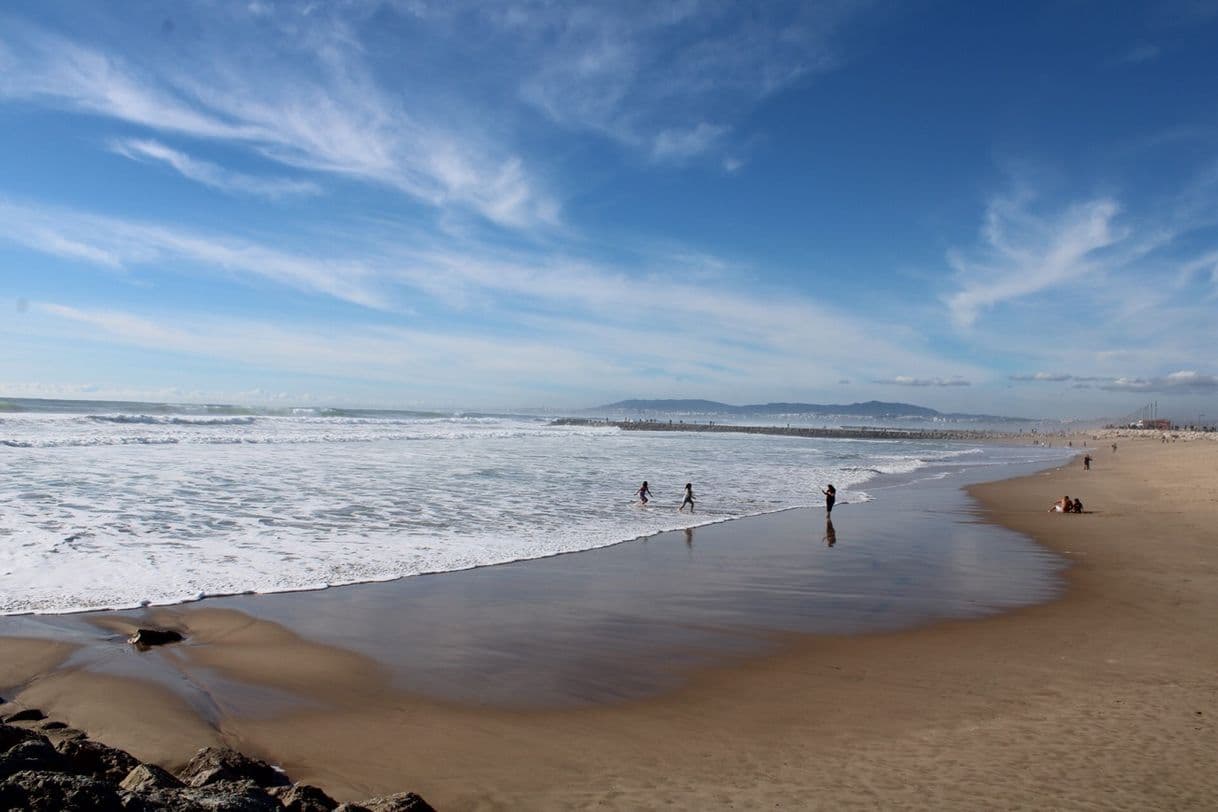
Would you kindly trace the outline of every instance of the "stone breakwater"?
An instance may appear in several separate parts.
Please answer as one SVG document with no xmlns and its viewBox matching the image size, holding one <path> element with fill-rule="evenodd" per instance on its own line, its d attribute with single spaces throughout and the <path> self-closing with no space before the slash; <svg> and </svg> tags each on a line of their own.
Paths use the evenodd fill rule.
<svg viewBox="0 0 1218 812">
<path fill-rule="evenodd" d="M 359 804 L 339 803 L 315 786 L 293 782 L 278 768 L 226 748 L 202 748 L 176 775 L 154 764 L 144 764 L 127 752 L 89 740 L 83 732 L 49 719 L 39 710 L 0 702 L 0 810 L 24 810 L 41 812 L 434 812 L 430 804 L 411 792 L 369 799 Z"/>
<path fill-rule="evenodd" d="M 877 427 L 845 427 L 829 428 L 766 426 L 648 420 L 618 421 L 589 418 L 562 418 L 552 421 L 552 425 L 565 426 L 610 426 L 629 431 L 668 431 L 742 433 L 815 438 L 927 440 L 1002 440 L 1011 441 L 1032 439 L 1038 435 L 995 431 L 952 429 L 908 429 Z"/>
</svg>

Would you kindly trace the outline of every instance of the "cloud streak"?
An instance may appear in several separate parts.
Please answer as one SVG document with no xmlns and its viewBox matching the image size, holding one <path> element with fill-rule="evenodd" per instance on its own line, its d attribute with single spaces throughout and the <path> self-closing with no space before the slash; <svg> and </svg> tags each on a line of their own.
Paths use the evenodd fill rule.
<svg viewBox="0 0 1218 812">
<path fill-rule="evenodd" d="M 984 311 L 1003 304 L 1082 282 L 1100 268 L 1100 253 L 1123 239 L 1126 233 L 1115 223 L 1120 208 L 1114 199 L 1102 198 L 1071 206 L 1054 218 L 1040 218 L 1029 210 L 1029 194 L 1018 194 L 1011 197 L 996 198 L 988 205 L 983 231 L 984 244 L 980 251 L 970 254 L 953 250 L 948 260 L 956 273 L 960 289 L 947 297 L 946 302 L 953 321 L 959 327 L 971 327 Z"/>
<path fill-rule="evenodd" d="M 902 375 L 886 379 L 876 379 L 871 382 L 878 384 L 914 387 L 956 387 L 971 386 L 971 381 L 958 377 L 945 379 L 941 378 L 920 378 Z"/>
<path fill-rule="evenodd" d="M 157 162 L 167 165 L 184 177 L 204 185 L 230 194 L 251 195 L 276 200 L 287 197 L 314 196 L 322 193 L 321 186 L 310 181 L 262 177 L 236 172 L 210 162 L 197 159 L 154 140 L 136 139 L 124 139 L 111 141 L 110 148 L 116 153 L 136 161 Z"/>
<path fill-rule="evenodd" d="M 422 114 L 412 114 L 381 88 L 363 62 L 360 46 L 340 24 L 319 43 L 316 27 L 308 26 L 308 39 L 285 46 L 291 53 L 269 55 L 270 64 L 242 63 L 237 55 L 271 50 L 234 48 L 232 44 L 179 53 L 180 63 L 159 62 L 142 68 L 115 54 L 8 18 L 0 40 L 0 98 L 23 100 L 124 121 L 160 132 L 218 141 L 243 147 L 288 166 L 390 186 L 436 209 L 457 206 L 473 210 L 497 224 L 518 228 L 556 223 L 559 207 L 528 172 L 522 159 L 490 141 L 451 131 Z M 215 177 L 214 171 L 196 164 L 189 171 Z M 299 62 L 310 54 L 306 47 L 316 50 L 306 70 Z M 174 163 L 163 150 L 157 159 Z"/>
<path fill-rule="evenodd" d="M 375 282 L 375 272 L 363 262 L 347 259 L 324 259 L 277 250 L 250 241 L 57 208 L 23 205 L 0 198 L 0 238 L 44 254 L 118 270 L 141 267 L 162 273 L 164 266 L 177 264 L 207 274 L 231 275 L 265 280 L 294 289 L 319 294 L 373 309 L 387 309 L 391 305 Z"/>
</svg>

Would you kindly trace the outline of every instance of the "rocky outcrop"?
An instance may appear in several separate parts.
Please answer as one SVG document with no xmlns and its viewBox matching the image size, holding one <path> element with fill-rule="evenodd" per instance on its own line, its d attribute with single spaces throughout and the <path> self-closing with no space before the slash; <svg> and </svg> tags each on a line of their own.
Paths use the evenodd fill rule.
<svg viewBox="0 0 1218 812">
<path fill-rule="evenodd" d="M 125 808 L 119 793 L 112 784 L 86 776 L 50 771 L 23 771 L 9 777 L 0 783 L 0 809 L 13 810 L 27 810 L 31 812 L 122 812 Z"/>
<path fill-rule="evenodd" d="M 179 789 L 185 786 L 177 777 L 160 767 L 152 764 L 138 764 L 124 778 L 119 784 L 120 788 L 134 793 L 147 792 L 158 789 Z"/>
<path fill-rule="evenodd" d="M 432 812 L 432 807 L 412 792 L 370 799 L 362 804 L 339 804 L 319 788 L 291 782 L 281 769 L 228 748 L 202 748 L 176 776 L 158 766 L 141 763 L 129 753 L 88 739 L 83 733 L 57 723 L 34 723 L 46 718 L 39 713 L 19 719 L 20 724 L 0 723 L 0 810 L 42 812 Z"/>
<path fill-rule="evenodd" d="M 379 797 L 367 800 L 361 804 L 371 812 L 435 812 L 433 808 L 419 796 L 413 793 L 399 793 L 393 795 Z"/>
<path fill-rule="evenodd" d="M 198 787 L 223 781 L 236 781 L 247 780 L 261 787 L 289 786 L 291 782 L 285 774 L 266 763 L 248 757 L 232 749 L 208 747 L 197 752 L 178 775 L 188 785 Z"/>
<path fill-rule="evenodd" d="M 338 806 L 337 802 L 321 790 L 313 786 L 302 784 L 294 784 L 288 787 L 276 788 L 269 790 L 270 794 L 278 799 L 286 811 L 293 812 L 332 812 Z"/>
<path fill-rule="evenodd" d="M 125 751 L 109 747 L 87 739 L 63 740 L 54 745 L 54 749 L 64 758 L 73 772 L 94 776 L 107 781 L 118 783 L 140 764 L 138 760 Z"/>
</svg>

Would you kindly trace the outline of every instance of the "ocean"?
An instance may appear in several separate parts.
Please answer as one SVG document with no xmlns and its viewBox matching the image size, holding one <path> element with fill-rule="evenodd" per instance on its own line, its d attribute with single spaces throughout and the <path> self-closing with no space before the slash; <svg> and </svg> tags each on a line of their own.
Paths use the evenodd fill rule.
<svg viewBox="0 0 1218 812">
<path fill-rule="evenodd" d="M 670 531 L 823 503 L 820 487 L 833 482 L 844 511 L 883 497 L 883 490 L 974 468 L 1058 461 L 1065 450 L 944 442 L 809 439 L 758 435 L 627 432 L 603 426 L 554 426 L 532 417 L 301 409 L 273 411 L 224 406 L 7 400 L 0 405 L 0 614 L 60 613 L 178 603 L 208 596 L 295 591 L 465 569 L 601 547 Z M 697 513 L 677 513 L 685 483 L 693 482 Z M 646 508 L 639 505 L 633 493 L 647 479 L 655 498 Z"/>
</svg>

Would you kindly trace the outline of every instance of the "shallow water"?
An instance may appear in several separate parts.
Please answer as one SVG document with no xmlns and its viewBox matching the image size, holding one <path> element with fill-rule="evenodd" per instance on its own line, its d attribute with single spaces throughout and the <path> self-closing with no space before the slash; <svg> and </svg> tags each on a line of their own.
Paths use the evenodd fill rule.
<svg viewBox="0 0 1218 812">
<path fill-rule="evenodd" d="M 281 592 L 455 570 L 596 548 L 665 531 L 820 503 L 820 486 L 834 481 L 842 501 L 858 503 L 872 498 L 871 489 L 883 476 L 939 476 L 950 469 L 1059 458 L 1049 450 L 1032 447 L 1011 449 L 950 443 L 832 440 L 721 434 L 624 432 L 604 427 L 555 427 L 538 420 L 506 417 L 441 418 L 404 414 L 232 414 L 229 408 L 202 412 L 159 404 L 72 404 L 73 411 L 4 411 L 0 421 L 0 613 L 48 613 L 172 603 L 221 594 Z M 675 512 L 684 482 L 693 481 L 699 510 L 694 516 Z M 635 505 L 633 493 L 643 479 L 649 480 L 656 499 L 646 510 Z"/>
<path fill-rule="evenodd" d="M 695 669 L 770 652 L 790 633 L 853 634 L 900 629 L 948 618 L 979 617 L 1052 599 L 1060 591 L 1065 561 L 1021 535 L 982 521 L 960 487 L 971 482 L 1026 473 L 1045 466 L 1044 462 L 982 467 L 959 465 L 873 480 L 872 501 L 837 507 L 830 535 L 823 509 L 798 509 L 663 534 L 607 548 L 465 571 L 299 593 L 208 599 L 197 607 L 234 609 L 284 625 L 307 638 L 364 653 L 387 666 L 400 689 L 433 698 L 509 708 L 570 707 L 627 700 L 659 694 L 679 686 Z M 185 691 L 185 681 L 174 679 L 177 660 L 165 651 L 134 655 L 120 638 L 100 632 L 83 615 L 0 618 L 0 633 L 66 636 L 87 642 L 75 662 L 93 669 L 130 675 L 134 668 Z M 192 700 L 200 709 L 256 707 L 259 690 L 210 673 L 191 673 Z M 145 609 L 119 613 L 138 620 Z"/>
</svg>

